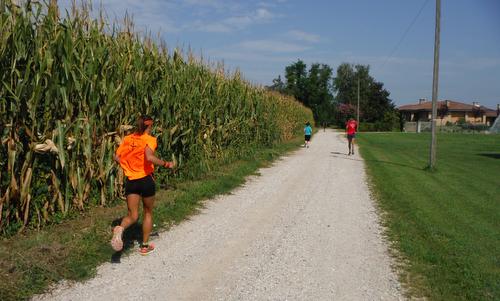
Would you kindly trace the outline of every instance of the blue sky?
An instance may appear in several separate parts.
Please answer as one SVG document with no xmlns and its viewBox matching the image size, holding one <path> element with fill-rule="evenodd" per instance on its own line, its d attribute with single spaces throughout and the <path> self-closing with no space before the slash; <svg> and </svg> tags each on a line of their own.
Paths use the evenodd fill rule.
<svg viewBox="0 0 500 301">
<path fill-rule="evenodd" d="M 138 31 L 144 32 L 147 28 L 155 34 L 159 33 L 170 48 L 180 47 L 186 50 L 190 47 L 196 53 L 213 62 L 223 60 L 227 69 L 234 70 L 238 67 L 246 79 L 256 84 L 266 85 L 283 72 L 286 66 L 300 59 L 304 60 L 308 65 L 316 62 L 328 64 L 335 69 L 343 62 L 371 65 L 371 75 L 384 83 L 396 105 L 415 102 L 420 98 L 431 98 L 433 58 L 435 0 L 311 0 L 307 1 L 289 0 L 232 1 L 222 0 L 102 0 L 103 6 L 110 17 L 121 19 L 127 10 L 133 16 Z M 494 109 L 500 101 L 500 0 L 443 0 L 441 30 L 440 99 L 452 99 L 467 102 L 477 101 Z M 59 0 L 60 5 L 67 8 L 71 0 Z M 421 13 L 411 27 L 412 23 L 421 9 Z"/>
</svg>

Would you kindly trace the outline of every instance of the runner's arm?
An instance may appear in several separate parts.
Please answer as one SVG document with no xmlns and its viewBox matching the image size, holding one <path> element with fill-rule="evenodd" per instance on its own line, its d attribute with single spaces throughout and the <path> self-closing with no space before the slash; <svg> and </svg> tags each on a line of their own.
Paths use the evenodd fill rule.
<svg viewBox="0 0 500 301">
<path fill-rule="evenodd" d="M 120 164 L 120 154 L 121 154 L 124 147 L 123 141 L 122 141 L 113 156 L 114 161 L 118 164 Z"/>
<path fill-rule="evenodd" d="M 173 168 L 174 166 L 174 162 L 166 161 L 162 160 L 155 156 L 155 155 L 152 149 L 148 146 L 146 146 L 145 150 L 145 154 L 146 160 L 156 165 L 162 166 L 168 168 Z"/>
</svg>

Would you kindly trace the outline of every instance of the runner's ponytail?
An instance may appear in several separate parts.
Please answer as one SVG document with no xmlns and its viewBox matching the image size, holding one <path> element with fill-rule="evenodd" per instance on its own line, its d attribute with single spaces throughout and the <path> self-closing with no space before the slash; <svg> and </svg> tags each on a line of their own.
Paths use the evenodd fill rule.
<svg viewBox="0 0 500 301">
<path fill-rule="evenodd" d="M 142 135 L 144 133 L 148 126 L 152 125 L 153 123 L 153 119 L 149 116 L 145 115 L 138 117 L 137 126 L 137 133 Z"/>
</svg>

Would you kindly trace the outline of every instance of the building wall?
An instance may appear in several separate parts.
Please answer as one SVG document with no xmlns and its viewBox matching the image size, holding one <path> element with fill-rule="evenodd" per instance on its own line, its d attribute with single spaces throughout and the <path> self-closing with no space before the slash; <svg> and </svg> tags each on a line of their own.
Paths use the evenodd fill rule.
<svg viewBox="0 0 500 301">
<path fill-rule="evenodd" d="M 461 119 L 465 120 L 465 116 L 466 116 L 465 112 L 451 112 L 447 121 L 448 121 L 452 123 L 456 123 L 460 121 Z"/>
<path fill-rule="evenodd" d="M 407 132 L 417 132 L 417 122 L 406 121 L 404 125 L 404 131 Z"/>
<path fill-rule="evenodd" d="M 486 118 L 485 117 L 484 115 L 481 116 L 476 118 L 472 112 L 467 112 L 466 117 L 466 122 L 469 122 L 474 124 L 481 123 L 485 123 L 485 119 L 484 121 L 482 120 Z"/>
<path fill-rule="evenodd" d="M 472 112 L 450 112 L 442 119 L 438 117 L 437 125 L 446 125 L 447 121 L 453 124 L 457 123 L 461 120 L 471 123 L 476 124 L 491 124 L 491 120 L 484 115 L 476 118 Z M 409 122 L 424 121 L 430 121 L 431 117 L 431 112 L 418 112 L 414 113 L 408 112 L 403 113 L 405 121 Z"/>
</svg>

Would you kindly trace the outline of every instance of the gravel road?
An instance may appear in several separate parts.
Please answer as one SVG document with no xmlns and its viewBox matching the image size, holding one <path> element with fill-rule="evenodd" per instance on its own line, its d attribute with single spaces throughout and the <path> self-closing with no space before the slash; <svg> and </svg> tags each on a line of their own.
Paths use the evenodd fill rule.
<svg viewBox="0 0 500 301">
<path fill-rule="evenodd" d="M 96 277 L 83 283 L 60 284 L 49 295 L 35 296 L 34 300 L 328 300 L 402 300 L 401 287 L 392 268 L 392 259 L 388 256 L 387 244 L 383 239 L 378 217 L 367 186 L 363 163 L 359 155 L 347 156 L 347 143 L 342 134 L 332 131 L 320 131 L 312 139 L 311 147 L 301 149 L 275 163 L 272 167 L 261 169 L 260 176 L 249 177 L 247 183 L 229 194 L 207 201 L 201 213 L 166 232 L 161 233 L 155 240 L 157 251 L 146 257 L 135 253 L 122 259 L 120 264 L 107 263 L 100 266 Z"/>
</svg>

